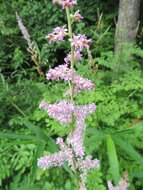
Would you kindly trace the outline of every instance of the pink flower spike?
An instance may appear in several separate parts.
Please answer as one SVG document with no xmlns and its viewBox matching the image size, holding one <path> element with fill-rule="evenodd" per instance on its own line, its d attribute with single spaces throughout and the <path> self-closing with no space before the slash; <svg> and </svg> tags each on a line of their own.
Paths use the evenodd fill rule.
<svg viewBox="0 0 143 190">
<path fill-rule="evenodd" d="M 84 18 L 80 13 L 80 11 L 78 9 L 73 16 L 74 20 L 79 22 L 80 21 Z"/>
</svg>

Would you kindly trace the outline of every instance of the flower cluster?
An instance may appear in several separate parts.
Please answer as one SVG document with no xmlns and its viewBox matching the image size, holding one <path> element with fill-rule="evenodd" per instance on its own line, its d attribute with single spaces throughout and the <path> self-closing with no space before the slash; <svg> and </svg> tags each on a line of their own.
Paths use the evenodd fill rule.
<svg viewBox="0 0 143 190">
<path fill-rule="evenodd" d="M 62 138 L 58 138 L 57 140 L 57 144 L 61 145 L 60 146 L 61 151 L 54 153 L 54 154 L 42 157 L 39 159 L 38 160 L 38 166 L 43 169 L 46 169 L 52 167 L 61 166 L 66 162 L 68 162 L 71 167 L 73 165 L 72 161 L 73 157 L 73 154 L 72 149 L 67 147 L 64 143 Z"/>
<path fill-rule="evenodd" d="M 74 114 L 76 121 L 76 125 L 75 130 L 71 133 L 69 135 L 67 139 L 67 143 L 72 146 L 76 156 L 78 156 L 82 157 L 84 154 L 83 137 L 84 139 L 85 122 L 86 116 L 94 111 L 95 111 L 96 107 L 95 104 L 91 104 L 82 106 L 75 106 L 71 103 L 64 100 L 58 103 L 54 104 L 49 104 L 44 101 L 41 102 L 39 106 L 42 109 L 46 110 L 50 116 L 58 121 L 62 124 L 68 124 L 72 121 L 72 117 Z"/>
<path fill-rule="evenodd" d="M 113 186 L 113 185 L 109 180 L 108 183 L 108 189 L 111 190 L 127 190 L 129 185 L 128 182 L 128 175 L 126 171 L 123 176 L 123 179 L 122 177 L 118 185 L 119 186 Z"/>
<path fill-rule="evenodd" d="M 65 36 L 67 35 L 67 28 L 66 30 L 65 26 L 61 26 L 63 27 L 57 27 L 53 30 L 54 31 L 46 36 L 46 37 L 49 41 L 49 43 L 59 41 L 63 41 Z"/>
<path fill-rule="evenodd" d="M 74 35 L 72 39 L 70 40 L 72 45 L 75 49 L 79 49 L 82 50 L 84 48 L 89 48 L 90 45 L 92 41 L 90 40 L 92 39 L 86 39 L 88 38 L 84 35 L 78 34 L 79 35 Z"/>
<path fill-rule="evenodd" d="M 47 111 L 49 116 L 55 119 L 61 123 L 62 124 L 67 124 L 71 123 L 73 114 L 74 114 L 77 120 L 80 121 L 82 120 L 81 124 L 85 119 L 87 115 L 95 111 L 96 107 L 94 103 L 82 106 L 76 106 L 72 103 L 68 101 L 64 100 L 63 100 L 59 102 L 54 104 L 48 104 L 47 102 L 43 101 L 40 103 L 39 108 L 44 110 Z"/>
<path fill-rule="evenodd" d="M 51 155 L 42 157 L 43 158 L 38 159 L 38 167 L 42 168 L 43 169 L 49 168 L 52 167 L 61 166 L 66 162 L 64 161 L 69 161 L 70 156 L 71 158 L 71 153 L 72 153 L 71 151 L 66 149 L 65 151 L 61 151 L 57 153 L 55 153 Z"/>
<path fill-rule="evenodd" d="M 70 69 L 67 64 L 63 64 L 65 65 L 60 65 L 54 68 L 55 69 L 50 69 L 46 75 L 47 80 L 57 80 L 61 79 L 65 81 L 72 81 L 75 86 L 74 87 L 74 91 L 75 93 L 80 91 L 83 90 L 92 90 L 94 88 L 94 84 L 88 79 L 82 77 L 77 74 L 76 74 L 75 70 Z M 66 91 L 66 94 L 70 94 L 69 90 L 67 93 Z"/>
<path fill-rule="evenodd" d="M 39 106 L 39 108 L 43 109 L 47 111 L 49 116 L 55 119 L 61 123 L 62 124 L 67 124 L 71 123 L 72 119 L 72 114 L 74 110 L 74 105 L 71 103 L 64 100 L 62 101 L 61 101 L 57 103 L 53 104 L 49 104 L 44 101 L 41 102 Z"/>
<path fill-rule="evenodd" d="M 74 54 L 73 57 L 74 55 L 74 60 L 77 61 L 81 61 L 82 59 L 82 55 L 80 50 L 76 50 L 75 52 L 74 50 Z M 72 56 L 70 52 L 69 55 L 68 53 L 64 60 L 66 64 L 67 64 L 71 63 L 71 56 Z"/>
<path fill-rule="evenodd" d="M 81 176 L 81 182 L 80 186 L 84 186 L 85 188 L 85 182 L 87 175 L 88 171 L 91 169 L 98 169 L 100 164 L 99 160 L 95 159 L 94 161 L 91 156 L 87 156 L 85 159 L 85 160 L 78 159 L 78 161 L 76 162 L 74 162 L 75 158 L 74 153 L 72 149 L 67 147 L 68 146 L 64 143 L 62 138 L 58 138 L 57 141 L 57 145 L 58 143 L 61 150 L 60 151 L 55 153 L 51 155 L 45 156 L 38 159 L 38 164 L 36 165 L 42 169 L 47 169 L 52 167 L 63 166 L 66 161 L 70 167 L 74 170 L 77 170 L 81 172 L 80 178 Z"/>
</svg>

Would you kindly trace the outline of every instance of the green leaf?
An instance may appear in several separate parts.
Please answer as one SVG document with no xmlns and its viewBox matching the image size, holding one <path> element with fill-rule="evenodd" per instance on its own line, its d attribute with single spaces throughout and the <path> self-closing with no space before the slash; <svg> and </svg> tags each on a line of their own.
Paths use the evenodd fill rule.
<svg viewBox="0 0 143 190">
<path fill-rule="evenodd" d="M 92 151 L 98 150 L 99 147 L 102 143 L 105 138 L 105 134 L 99 130 L 95 128 L 87 128 L 85 137 L 84 141 L 87 155 L 88 154 L 92 154 L 94 152 Z"/>
<path fill-rule="evenodd" d="M 86 132 L 86 136 L 95 136 L 93 137 L 97 140 L 103 140 L 105 137 L 105 135 L 102 131 L 95 128 L 87 128 Z"/>
<path fill-rule="evenodd" d="M 41 142 L 37 145 L 36 150 L 36 151 L 34 155 L 33 160 L 31 171 L 31 175 L 29 176 L 31 176 L 30 180 L 31 178 L 30 183 L 32 184 L 34 181 L 36 176 L 36 172 L 38 168 L 37 163 L 38 158 L 40 157 L 43 152 L 45 148 L 45 144 L 43 141 L 41 144 Z"/>
<path fill-rule="evenodd" d="M 114 142 L 112 139 L 112 138 L 109 134 L 106 139 L 107 145 L 107 150 L 109 162 L 111 170 L 111 172 L 113 179 L 116 185 L 119 181 L 120 177 L 119 168 L 119 164 L 117 156 L 116 149 Z"/>
<path fill-rule="evenodd" d="M 33 140 L 31 139 L 35 140 L 35 137 L 28 135 L 16 134 L 12 132 L 8 132 L 4 133 L 5 132 L 0 132 L 0 139 L 12 139 L 16 140 L 14 139 L 21 140 Z"/>
<path fill-rule="evenodd" d="M 25 120 L 24 123 L 25 126 L 30 129 L 32 133 L 36 135 L 37 139 L 37 142 L 45 142 L 49 145 L 48 146 L 49 151 L 53 152 L 57 150 L 57 146 L 52 138 L 46 134 L 45 133 L 40 127 L 36 126 L 29 121 Z"/>
<path fill-rule="evenodd" d="M 132 130 L 137 131 L 141 132 L 139 131 L 142 130 L 143 130 L 143 121 L 140 122 L 136 124 L 131 127 L 124 129 L 116 131 L 116 133 L 128 133 L 134 131 Z M 140 132 L 140 134 L 141 134 L 141 133 Z"/>
<path fill-rule="evenodd" d="M 137 123 L 139 124 L 134 125 L 134 127 L 132 127 L 133 129 L 138 130 L 143 130 L 143 121 L 141 122 Z"/>
<path fill-rule="evenodd" d="M 134 160 L 141 164 L 143 164 L 143 158 L 135 149 L 128 141 L 124 140 L 119 137 L 116 136 L 114 139 L 115 143 L 128 155 Z"/>
<path fill-rule="evenodd" d="M 139 178 L 143 178 L 143 171 L 136 171 L 132 173 L 131 176 L 134 177 Z"/>
<path fill-rule="evenodd" d="M 42 129 L 37 126 L 36 126 L 29 121 L 25 120 L 24 119 L 23 124 L 29 129 L 30 129 L 33 134 L 36 135 L 37 138 L 41 141 L 47 141 L 48 137 L 43 131 Z"/>
</svg>

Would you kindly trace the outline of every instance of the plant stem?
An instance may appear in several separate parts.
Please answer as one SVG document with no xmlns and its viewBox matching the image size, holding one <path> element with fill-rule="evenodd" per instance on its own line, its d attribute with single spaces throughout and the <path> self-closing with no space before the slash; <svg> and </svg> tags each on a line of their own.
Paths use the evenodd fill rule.
<svg viewBox="0 0 143 190">
<path fill-rule="evenodd" d="M 75 63 L 74 56 L 74 48 L 71 43 L 71 66 L 70 64 L 72 72 L 72 76 L 71 85 L 70 84 L 71 88 L 71 101 L 74 102 L 74 82 L 73 84 L 74 78 L 74 61 Z M 72 23 L 70 15 L 70 11 L 69 8 L 66 8 L 66 12 L 68 24 L 68 30 L 70 39 L 74 38 L 73 37 L 72 27 Z"/>
<path fill-rule="evenodd" d="M 26 116 L 24 112 L 14 103 L 12 101 L 12 106 L 15 107 L 18 112 L 22 114 L 20 115 L 23 115 L 25 117 Z"/>
<path fill-rule="evenodd" d="M 70 67 L 72 71 L 72 78 L 70 84 L 69 83 L 70 89 L 70 94 L 72 103 L 74 104 L 74 86 L 75 88 L 74 81 L 74 66 L 75 62 L 74 53 L 75 50 L 71 43 L 70 42 L 71 54 L 71 60 L 70 60 L 71 62 Z M 73 37 L 72 26 L 72 21 L 70 15 L 70 11 L 68 7 L 66 9 L 67 20 L 68 22 L 68 31 L 70 39 L 71 41 Z M 79 189 L 78 173 L 79 172 L 75 171 L 76 175 L 75 173 L 76 185 L 77 190 Z M 74 116 L 73 114 L 72 124 L 73 126 L 74 124 Z M 74 129 L 72 125 L 72 131 Z"/>
<path fill-rule="evenodd" d="M 94 63 L 94 60 L 93 60 L 91 52 L 89 48 L 90 47 L 87 48 L 88 58 L 90 68 L 91 70 Z"/>
</svg>

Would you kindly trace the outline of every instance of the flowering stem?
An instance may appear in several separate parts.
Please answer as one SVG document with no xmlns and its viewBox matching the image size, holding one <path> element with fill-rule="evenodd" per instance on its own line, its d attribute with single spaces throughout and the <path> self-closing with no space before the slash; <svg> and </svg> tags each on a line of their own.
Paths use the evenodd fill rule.
<svg viewBox="0 0 143 190">
<path fill-rule="evenodd" d="M 72 71 L 72 79 L 70 87 L 71 85 L 71 101 L 74 102 L 74 83 L 73 85 L 74 77 L 74 48 L 71 43 L 71 66 L 70 64 Z M 68 30 L 70 39 L 72 39 L 73 38 L 72 25 L 70 14 L 70 11 L 68 7 L 66 9 L 67 20 L 68 22 Z"/>
<path fill-rule="evenodd" d="M 71 60 L 71 65 L 70 65 L 72 72 L 72 79 L 70 83 L 71 92 L 70 96 L 71 94 L 71 100 L 74 104 L 74 82 L 73 84 L 74 78 L 74 66 L 75 62 L 74 57 L 74 46 L 73 48 L 72 44 L 70 44 L 71 48 L 71 58 L 70 62 Z M 68 29 L 70 40 L 72 40 L 73 36 L 72 27 L 72 23 L 70 15 L 70 11 L 68 7 L 66 9 L 67 20 L 68 22 Z M 75 171 L 75 175 L 76 183 L 77 190 L 79 189 L 79 184 L 78 177 L 79 179 L 78 175 L 79 176 L 77 171 Z M 72 124 L 73 126 L 74 124 L 74 115 L 73 117 L 72 121 L 73 120 Z M 72 130 L 74 128 L 72 125 Z M 74 163 L 74 160 L 73 161 Z"/>
</svg>

